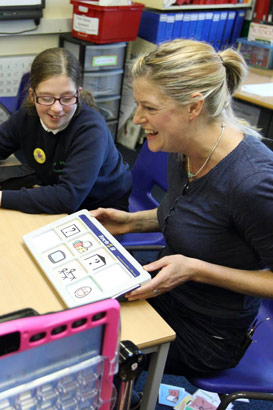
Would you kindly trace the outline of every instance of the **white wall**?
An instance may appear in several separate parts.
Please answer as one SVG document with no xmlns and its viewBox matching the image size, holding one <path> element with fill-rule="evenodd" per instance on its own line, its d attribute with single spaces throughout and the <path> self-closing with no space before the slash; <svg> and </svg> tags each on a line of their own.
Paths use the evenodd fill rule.
<svg viewBox="0 0 273 410">
<path fill-rule="evenodd" d="M 45 49 L 51 47 L 58 46 L 59 33 L 64 32 L 70 32 L 71 30 L 73 7 L 68 0 L 45 0 L 47 6 L 43 10 L 43 16 L 37 29 L 33 32 L 18 34 L 0 34 L 0 56 L 20 55 L 25 54 L 36 54 Z M 35 27 L 35 24 L 33 20 L 13 20 L 8 21 L 0 21 L 0 33 L 15 33 L 19 31 L 31 29 Z"/>
</svg>

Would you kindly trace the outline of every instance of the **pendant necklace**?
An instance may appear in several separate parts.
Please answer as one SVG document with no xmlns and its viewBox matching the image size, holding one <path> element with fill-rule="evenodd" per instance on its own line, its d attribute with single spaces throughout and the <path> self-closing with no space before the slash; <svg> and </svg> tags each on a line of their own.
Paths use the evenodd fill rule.
<svg viewBox="0 0 273 410">
<path fill-rule="evenodd" d="M 196 173 L 191 172 L 190 167 L 190 161 L 188 156 L 187 158 L 187 169 L 188 169 L 187 173 L 188 179 L 194 178 L 199 174 L 209 161 L 211 158 L 219 143 L 223 135 L 225 127 L 225 123 L 223 122 L 221 126 L 221 132 L 214 146 L 209 154 L 207 158 L 203 164 L 200 168 Z"/>
</svg>

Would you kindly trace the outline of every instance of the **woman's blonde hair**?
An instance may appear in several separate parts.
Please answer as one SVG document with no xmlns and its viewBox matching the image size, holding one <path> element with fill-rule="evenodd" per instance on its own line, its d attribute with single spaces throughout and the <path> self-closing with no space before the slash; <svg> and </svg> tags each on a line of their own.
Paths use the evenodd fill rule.
<svg viewBox="0 0 273 410">
<path fill-rule="evenodd" d="M 181 39 L 177 39 L 172 41 L 160 44 L 157 48 L 146 55 L 138 57 L 133 63 L 131 72 L 133 79 L 144 77 L 154 84 L 167 96 L 175 100 L 182 105 L 187 105 L 193 103 L 193 93 L 201 93 L 202 97 L 196 98 L 194 101 L 204 99 L 204 107 L 208 120 L 223 120 L 239 128 L 243 131 L 258 136 L 258 132 L 251 128 L 247 122 L 240 119 L 235 116 L 232 106 L 232 97 L 247 74 L 247 65 L 242 55 L 234 49 L 228 48 L 217 53 L 210 44 L 193 40 Z"/>
</svg>

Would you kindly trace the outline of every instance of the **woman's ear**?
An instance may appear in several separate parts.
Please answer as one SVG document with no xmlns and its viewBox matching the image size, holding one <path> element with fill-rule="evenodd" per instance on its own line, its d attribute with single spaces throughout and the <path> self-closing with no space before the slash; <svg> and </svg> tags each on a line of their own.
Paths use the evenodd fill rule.
<svg viewBox="0 0 273 410">
<path fill-rule="evenodd" d="M 78 90 L 78 96 L 80 96 L 82 89 L 82 87 L 79 87 Z"/>
<path fill-rule="evenodd" d="M 202 94 L 197 92 L 193 94 L 192 95 L 192 102 L 193 103 L 189 104 L 189 119 L 192 120 L 198 116 L 201 112 L 203 108 L 204 104 L 204 99 Z"/>
<path fill-rule="evenodd" d="M 34 103 L 35 101 L 34 90 L 31 88 L 29 88 L 29 96 L 30 100 Z"/>
</svg>

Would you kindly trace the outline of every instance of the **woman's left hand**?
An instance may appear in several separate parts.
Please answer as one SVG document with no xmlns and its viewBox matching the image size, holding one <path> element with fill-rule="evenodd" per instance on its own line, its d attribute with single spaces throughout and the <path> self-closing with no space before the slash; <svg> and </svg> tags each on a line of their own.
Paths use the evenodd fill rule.
<svg viewBox="0 0 273 410">
<path fill-rule="evenodd" d="M 128 292 L 126 296 L 129 301 L 140 299 L 147 299 L 155 297 L 172 289 L 190 280 L 200 283 L 204 283 L 210 285 L 224 288 L 238 293 L 265 298 L 273 298 L 273 271 L 266 269 L 252 271 L 246 270 L 236 269 L 224 266 L 212 264 L 201 260 L 180 255 L 170 255 L 142 267 L 150 272 L 160 270 L 150 282 L 130 292 Z"/>
<path fill-rule="evenodd" d="M 192 263 L 193 259 L 186 257 L 182 255 L 174 255 L 170 256 L 167 256 L 160 259 L 142 267 L 149 272 L 159 270 L 155 277 L 148 283 L 128 293 L 126 296 L 129 301 L 146 299 L 157 296 L 165 292 L 169 291 L 179 285 L 190 280 L 193 272 L 192 267 Z"/>
</svg>

